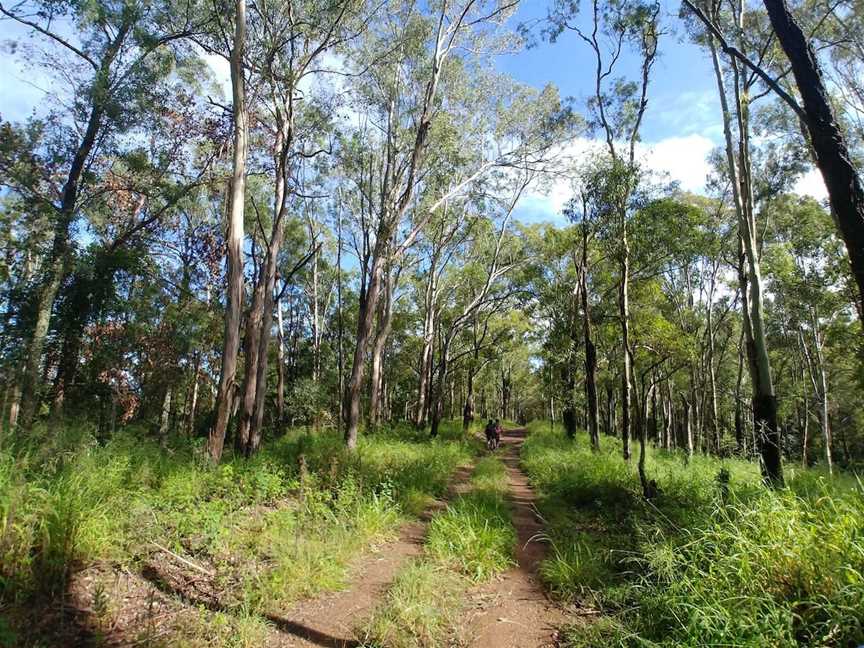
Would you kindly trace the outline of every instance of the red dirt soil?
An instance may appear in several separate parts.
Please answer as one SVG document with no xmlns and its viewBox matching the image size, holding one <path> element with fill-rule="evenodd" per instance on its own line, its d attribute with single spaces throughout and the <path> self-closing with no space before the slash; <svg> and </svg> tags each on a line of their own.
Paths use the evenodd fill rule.
<svg viewBox="0 0 864 648">
<path fill-rule="evenodd" d="M 517 565 L 506 572 L 498 579 L 470 592 L 470 605 L 476 610 L 468 625 L 471 648 L 543 648 L 558 645 L 557 628 L 565 624 L 566 618 L 563 610 L 548 599 L 536 572 L 548 549 L 538 536 L 544 528 L 536 511 L 534 494 L 525 475 L 519 468 L 519 452 L 526 433 L 524 429 L 506 430 L 502 436 L 502 459 L 507 468 L 509 484 L 509 497 L 512 508 L 512 520 L 518 536 L 518 545 L 516 555 Z"/>
</svg>

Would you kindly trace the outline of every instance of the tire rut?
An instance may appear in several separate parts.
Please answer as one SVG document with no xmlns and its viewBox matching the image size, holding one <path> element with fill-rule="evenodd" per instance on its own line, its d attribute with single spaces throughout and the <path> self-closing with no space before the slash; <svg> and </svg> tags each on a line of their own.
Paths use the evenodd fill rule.
<svg viewBox="0 0 864 648">
<path fill-rule="evenodd" d="M 361 559 L 346 589 L 299 602 L 284 617 L 270 619 L 281 632 L 279 646 L 288 646 L 300 648 L 354 648 L 361 645 L 355 636 L 355 629 L 358 623 L 370 614 L 386 592 L 400 570 L 409 560 L 422 554 L 424 541 L 429 521 L 438 512 L 445 508 L 448 501 L 465 490 L 473 470 L 473 464 L 456 469 L 451 478 L 447 496 L 430 504 L 418 520 L 402 526 L 397 540 L 383 545 Z"/>
<path fill-rule="evenodd" d="M 526 431 L 522 429 L 506 430 L 502 436 L 502 460 L 507 470 L 513 524 L 517 532 L 518 542 L 516 554 L 517 565 L 502 574 L 499 579 L 475 589 L 469 595 L 469 605 L 476 610 L 468 623 L 469 647 L 474 648 L 545 648 L 558 645 L 557 629 L 567 621 L 564 612 L 548 598 L 538 576 L 539 565 L 546 555 L 547 547 L 539 538 L 543 528 L 536 511 L 535 496 L 526 476 L 519 467 L 519 454 Z"/>
</svg>

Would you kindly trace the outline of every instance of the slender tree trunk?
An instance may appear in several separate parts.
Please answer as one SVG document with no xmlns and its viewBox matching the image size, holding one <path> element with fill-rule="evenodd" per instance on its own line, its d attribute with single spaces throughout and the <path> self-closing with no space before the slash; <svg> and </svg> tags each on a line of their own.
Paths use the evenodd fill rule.
<svg viewBox="0 0 864 648">
<path fill-rule="evenodd" d="M 275 175 L 274 201 L 272 228 L 263 263 L 256 280 L 252 304 L 246 321 L 246 339 L 244 347 L 246 362 L 243 386 L 243 399 L 238 431 L 239 447 L 247 457 L 258 450 L 263 430 L 263 413 L 267 390 L 267 375 L 274 295 L 279 255 L 282 244 L 287 207 L 287 190 L 288 156 L 290 151 L 292 126 L 290 114 L 277 118 L 278 127 L 274 145 Z"/>
<path fill-rule="evenodd" d="M 186 435 L 191 437 L 195 431 L 195 426 L 201 376 L 201 353 L 196 353 L 195 369 L 193 377 L 193 382 L 187 415 L 186 426 Z"/>
<path fill-rule="evenodd" d="M 474 402 L 474 372 L 473 368 L 469 367 L 466 378 L 466 393 L 465 402 L 463 410 L 463 433 L 467 434 L 475 417 Z"/>
<path fill-rule="evenodd" d="M 686 446 L 686 456 L 688 463 L 693 457 L 694 451 L 694 447 L 691 422 L 691 404 L 683 393 L 681 398 L 682 402 L 683 419 L 682 421 L 684 438 Z"/>
<path fill-rule="evenodd" d="M 433 439 L 438 435 L 440 423 L 443 417 L 444 409 L 444 397 L 449 369 L 449 362 L 448 358 L 450 343 L 450 339 L 445 339 L 441 351 L 441 356 L 438 369 L 438 376 L 432 389 L 431 426 L 430 435 Z"/>
<path fill-rule="evenodd" d="M 233 100 L 234 138 L 233 169 L 228 201 L 228 229 L 226 239 L 228 274 L 227 299 L 221 369 L 216 399 L 216 419 L 208 439 L 208 449 L 212 460 L 218 462 L 221 458 L 231 413 L 234 408 L 235 381 L 240 340 L 240 328 L 243 306 L 243 250 L 248 119 L 245 97 L 244 61 L 246 32 L 246 0 L 235 0 L 234 41 L 230 56 L 230 60 Z"/>
<path fill-rule="evenodd" d="M 436 271 L 434 263 L 430 269 L 430 276 L 425 293 L 425 310 L 423 336 L 423 345 L 421 354 L 419 380 L 416 422 L 418 428 L 423 426 L 426 421 L 430 383 L 430 372 L 432 364 L 433 348 L 436 325 L 434 296 L 436 292 L 435 279 L 434 279 Z"/>
<path fill-rule="evenodd" d="M 166 446 L 168 437 L 172 399 L 172 390 L 171 386 L 168 386 L 165 391 L 161 412 L 160 425 L 158 433 L 161 445 Z"/>
<path fill-rule="evenodd" d="M 392 305 L 394 292 L 398 281 L 398 269 L 395 274 L 388 273 L 384 281 L 382 296 L 378 319 L 378 327 L 374 339 L 372 354 L 370 379 L 371 385 L 370 414 L 370 420 L 373 425 L 381 424 L 383 411 L 383 389 L 384 385 L 383 372 L 383 355 L 386 344 L 391 331 L 393 315 Z"/>
<path fill-rule="evenodd" d="M 741 337 L 739 342 L 738 361 L 735 394 L 735 431 L 737 450 L 739 454 L 745 453 L 745 443 L 744 424 L 742 408 L 742 397 L 741 393 L 742 389 L 744 358 L 746 353 L 745 340 L 745 332 L 742 327 Z"/>
<path fill-rule="evenodd" d="M 285 370 L 284 366 L 285 360 L 285 343 L 284 324 L 282 308 L 282 299 L 276 300 L 277 324 L 278 345 L 277 362 L 277 395 L 276 399 L 277 417 L 278 425 L 281 427 L 285 417 Z"/>
<path fill-rule="evenodd" d="M 630 348 L 629 321 L 629 245 L 627 241 L 625 216 L 622 211 L 621 218 L 622 231 L 621 236 L 620 282 L 619 289 L 619 311 L 622 339 L 623 365 L 621 387 L 622 417 L 622 446 L 624 458 L 629 461 L 631 457 L 630 445 L 631 431 L 631 393 L 632 371 L 632 358 Z"/>
<path fill-rule="evenodd" d="M 356 342 L 351 373 L 348 384 L 346 400 L 347 419 L 346 424 L 345 440 L 349 449 L 355 449 L 357 445 L 359 426 L 361 415 L 361 398 L 365 368 L 365 357 L 367 353 L 381 286 L 384 261 L 383 249 L 379 254 L 374 255 L 367 288 L 359 307 Z"/>
<path fill-rule="evenodd" d="M 588 295 L 588 228 L 585 220 L 587 210 L 583 210 L 582 237 L 582 253 L 580 275 L 580 287 L 582 312 L 583 338 L 585 349 L 585 390 L 587 405 L 587 428 L 593 451 L 599 451 L 600 447 L 598 423 L 598 399 L 596 383 L 597 353 L 592 338 L 590 310 Z"/>
<path fill-rule="evenodd" d="M 739 256 L 746 258 L 746 276 L 739 264 L 739 282 L 741 289 L 743 320 L 752 382 L 754 423 L 758 435 L 764 480 L 773 485 L 783 485 L 779 432 L 777 422 L 777 405 L 772 379 L 764 326 L 762 287 L 750 172 L 749 119 L 749 100 L 747 88 L 742 86 L 736 60 L 730 62 L 733 72 L 738 132 L 738 158 L 736 164 L 731 127 L 731 113 L 728 106 L 722 73 L 713 40 L 709 37 L 723 118 L 727 158 L 739 227 Z"/>
<path fill-rule="evenodd" d="M 816 350 L 817 364 L 819 371 L 821 406 L 821 425 L 823 433 L 823 440 L 825 447 L 825 453 L 826 463 L 829 474 L 833 474 L 832 445 L 832 435 L 829 416 L 829 403 L 827 371 L 825 365 L 822 355 L 821 343 L 818 338 L 818 330 L 814 329 L 814 337 L 816 337 Z"/>
<path fill-rule="evenodd" d="M 341 213 L 337 215 L 337 326 L 338 330 L 337 351 L 338 386 L 338 405 L 339 409 L 338 430 L 341 434 L 343 422 L 346 420 L 345 411 L 345 401 L 346 397 L 344 380 L 345 376 L 344 365 L 344 327 L 342 293 L 342 267 L 341 263 L 342 247 L 342 222 Z"/>
</svg>

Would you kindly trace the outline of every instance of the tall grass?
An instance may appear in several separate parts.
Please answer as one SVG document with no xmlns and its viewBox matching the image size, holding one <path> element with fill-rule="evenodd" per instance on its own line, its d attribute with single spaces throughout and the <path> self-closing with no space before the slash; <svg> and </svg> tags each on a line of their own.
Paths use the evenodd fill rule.
<svg viewBox="0 0 864 648">
<path fill-rule="evenodd" d="M 472 486 L 470 491 L 456 498 L 443 512 L 432 519 L 427 538 L 426 545 L 430 554 L 452 566 L 476 582 L 484 582 L 514 564 L 514 554 L 517 538 L 511 520 L 510 508 L 506 500 L 507 487 L 506 468 L 496 457 L 487 457 L 478 462 L 471 480 Z"/>
<path fill-rule="evenodd" d="M 436 441 L 402 430 L 380 431 L 361 440 L 357 453 L 349 453 L 336 433 L 309 434 L 296 430 L 269 444 L 252 460 L 228 457 L 220 466 L 213 466 L 204 455 L 201 441 L 180 441 L 167 449 L 148 439 L 142 430 L 130 429 L 101 446 L 90 428 L 69 426 L 0 450 L 0 604 L 29 606 L 34 597 L 61 595 L 74 571 L 96 561 L 110 561 L 134 570 L 162 546 L 217 571 L 224 605 L 242 610 L 263 611 L 283 607 L 300 596 L 342 586 L 354 557 L 369 544 L 390 537 L 404 518 L 416 514 L 429 498 L 442 495 L 454 468 L 469 461 L 477 446 L 454 434 Z"/>
<path fill-rule="evenodd" d="M 554 550 L 541 569 L 542 576 L 556 596 L 600 607 L 607 615 L 600 624 L 575 626 L 569 636 L 572 645 L 627 645 L 844 646 L 864 643 L 864 492 L 850 480 L 831 480 L 805 471 L 790 474 L 788 488 L 778 492 L 762 488 L 756 465 L 741 461 L 697 456 L 686 465 L 681 456 L 652 449 L 647 459 L 648 473 L 660 483 L 660 495 L 650 503 L 641 498 L 636 468 L 622 460 L 618 441 L 604 436 L 602 453 L 592 453 L 584 433 L 571 440 L 544 424 L 535 424 L 523 450 L 523 465 L 540 493 L 540 506 L 548 520 Z"/>
</svg>

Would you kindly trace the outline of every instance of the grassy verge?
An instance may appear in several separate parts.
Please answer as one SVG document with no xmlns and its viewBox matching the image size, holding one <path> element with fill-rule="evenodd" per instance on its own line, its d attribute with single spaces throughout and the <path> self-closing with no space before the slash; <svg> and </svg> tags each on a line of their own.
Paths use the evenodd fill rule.
<svg viewBox="0 0 864 648">
<path fill-rule="evenodd" d="M 516 543 L 516 534 L 510 521 L 510 511 L 506 501 L 507 485 L 506 469 L 499 459 L 489 456 L 479 461 L 472 476 L 470 490 L 454 499 L 447 508 L 431 519 L 425 545 L 427 554 L 401 571 L 382 604 L 361 631 L 368 647 L 395 648 L 429 648 L 447 645 L 459 645 L 459 617 L 462 610 L 464 594 L 471 585 L 489 580 L 512 564 Z"/>
<path fill-rule="evenodd" d="M 0 607 L 0 646 L 25 644 L 27 615 L 19 613 L 65 594 L 73 573 L 95 563 L 114 564 L 137 574 L 149 563 L 165 562 L 161 546 L 216 574 L 209 585 L 221 608 L 243 615 L 278 612 L 302 597 L 343 585 L 354 557 L 370 545 L 391 538 L 402 521 L 420 511 L 431 498 L 442 495 L 454 468 L 469 461 L 479 445 L 446 430 L 437 441 L 407 430 L 380 431 L 363 439 L 356 454 L 347 453 L 336 433 L 306 434 L 298 430 L 270 443 L 252 460 L 230 458 L 215 468 L 203 456 L 200 443 L 188 442 L 166 449 L 142 438 L 141 430 L 131 430 L 100 446 L 86 429 L 56 430 L 42 441 L 0 451 Z"/>
<path fill-rule="evenodd" d="M 522 462 L 537 491 L 554 547 L 540 572 L 551 591 L 560 598 L 598 607 L 606 613 L 599 623 L 573 628 L 569 634 L 570 646 L 617 645 L 703 646 L 707 645 L 846 646 L 864 642 L 864 516 L 864 496 L 860 487 L 842 479 L 829 481 L 815 473 L 790 471 L 787 489 L 775 493 L 760 486 L 758 467 L 748 462 L 697 457 L 686 466 L 680 455 L 652 450 L 647 461 L 648 473 L 659 482 L 661 494 L 650 504 L 641 497 L 635 468 L 620 458 L 620 444 L 614 439 L 602 437 L 603 452 L 593 454 L 584 433 L 571 440 L 538 422 L 523 447 Z"/>
</svg>

